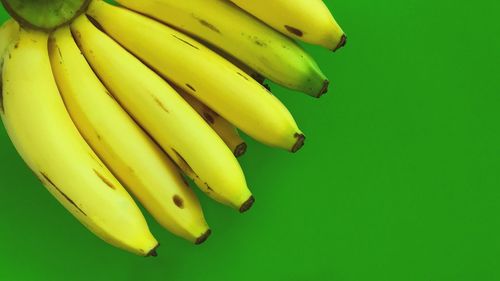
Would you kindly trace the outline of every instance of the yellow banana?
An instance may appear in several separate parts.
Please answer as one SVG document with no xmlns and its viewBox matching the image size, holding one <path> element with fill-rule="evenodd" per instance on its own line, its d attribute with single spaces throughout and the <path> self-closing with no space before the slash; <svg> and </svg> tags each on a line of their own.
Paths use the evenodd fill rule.
<svg viewBox="0 0 500 281">
<path fill-rule="evenodd" d="M 198 200 L 193 192 L 185 182 L 175 166 L 160 149 L 119 105 L 109 93 L 96 76 L 81 53 L 72 36 L 70 29 L 66 26 L 59 29 L 53 33 L 49 42 L 49 52 L 56 81 L 69 112 L 82 135 L 114 174 L 139 200 L 161 225 L 178 235 L 197 244 L 202 243 L 209 236 L 210 232 L 206 223 Z"/>
<path fill-rule="evenodd" d="M 294 152 L 301 148 L 304 142 L 304 137 L 290 113 L 282 103 L 262 86 L 245 73 L 223 58 L 196 41 L 185 35 L 156 21 L 120 7 L 116 7 L 101 1 L 93 1 L 89 7 L 88 14 L 97 21 L 103 30 L 163 76 L 194 96 L 237 127 L 255 139 L 269 145 L 283 148 Z"/>
<path fill-rule="evenodd" d="M 226 120 L 219 115 L 207 106 L 198 100 L 182 89 L 178 87 L 173 87 L 191 106 L 191 107 L 197 111 L 220 137 L 233 152 L 236 157 L 240 157 L 246 152 L 247 146 L 244 140 L 240 136 L 236 127 Z"/>
<path fill-rule="evenodd" d="M 322 0 L 275 0 L 271 1 L 259 0 L 230 0 L 235 4 L 286 35 L 305 42 L 322 46 L 334 51 L 345 45 L 347 37 L 330 12 L 328 8 Z"/>
<path fill-rule="evenodd" d="M 247 186 L 242 170 L 233 154 L 221 139 L 191 107 L 164 80 L 135 57 L 94 26 L 84 15 L 74 21 L 71 26 L 75 38 L 80 48 L 94 70 L 104 84 L 118 101 L 132 116 L 161 146 L 181 169 L 198 184 L 200 188 L 213 198 L 236 208 L 243 212 L 250 208 L 254 200 Z M 142 33 L 150 33 L 148 29 L 141 29 Z"/>
<path fill-rule="evenodd" d="M 209 44 L 207 44 L 207 48 L 208 47 L 213 51 L 221 56 L 251 77 L 259 83 L 265 86 L 265 82 L 266 78 L 259 73 L 242 62 L 241 61 L 214 47 Z"/>
<path fill-rule="evenodd" d="M 17 22 L 11 19 L 4 23 L 0 28 L 0 62 L 3 62 L 3 55 L 8 48 L 11 43 L 16 39 L 19 34 L 19 28 L 20 28 Z M 0 71 L 1 73 L 1 69 L 0 67 Z"/>
<path fill-rule="evenodd" d="M 117 2 L 126 7 L 159 20 L 205 41 L 235 57 L 268 79 L 283 86 L 306 93 L 316 98 L 327 92 L 329 82 L 313 58 L 306 53 L 303 49 L 289 38 L 245 12 L 229 1 L 225 0 L 187 0 L 183 1 L 177 0 L 118 0 Z M 255 0 L 244 0 L 250 2 Z"/>
<path fill-rule="evenodd" d="M 1 115 L 8 133 L 14 145 L 27 164 L 41 180 L 44 185 L 57 199 L 68 210 L 84 225 L 99 237 L 113 245 L 143 256 L 156 255 L 155 248 L 159 245 L 150 232 L 145 220 L 136 204 L 117 180 L 99 159 L 78 132 L 66 110 L 53 77 L 47 48 L 48 35 L 42 32 L 21 29 L 18 41 L 14 42 L 5 54 L 5 60 L 3 68 L 3 107 Z"/>
</svg>

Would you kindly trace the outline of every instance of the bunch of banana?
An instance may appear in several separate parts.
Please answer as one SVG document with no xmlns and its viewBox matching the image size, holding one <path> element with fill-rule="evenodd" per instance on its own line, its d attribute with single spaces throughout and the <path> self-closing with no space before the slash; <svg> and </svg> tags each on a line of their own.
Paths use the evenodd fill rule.
<svg viewBox="0 0 500 281">
<path fill-rule="evenodd" d="M 346 37 L 321 0 L 270 1 L 184 0 L 119 0 L 121 7 L 98 0 L 62 0 L 40 1 L 2 0 L 3 5 L 13 17 L 0 28 L 0 66 L 1 76 L 0 114 L 11 140 L 19 153 L 50 193 L 85 226 L 103 240 L 115 246 L 143 256 L 155 256 L 158 244 L 131 195 L 163 226 L 171 232 L 196 244 L 203 243 L 211 233 L 198 200 L 185 179 L 189 178 L 211 198 L 243 212 L 251 208 L 254 200 L 236 157 L 243 155 L 247 147 L 238 130 L 265 144 L 295 152 L 303 146 L 305 138 L 289 111 L 263 84 L 264 78 L 283 86 L 317 97 L 327 92 L 329 82 L 316 63 L 293 39 L 298 39 L 335 50 L 345 45 Z"/>
</svg>

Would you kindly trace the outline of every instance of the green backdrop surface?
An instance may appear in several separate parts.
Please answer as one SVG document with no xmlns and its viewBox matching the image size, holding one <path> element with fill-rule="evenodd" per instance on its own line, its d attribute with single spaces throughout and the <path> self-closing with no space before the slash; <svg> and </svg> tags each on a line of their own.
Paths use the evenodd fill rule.
<svg viewBox="0 0 500 281">
<path fill-rule="evenodd" d="M 330 93 L 318 100 L 273 86 L 274 93 L 287 105 L 308 137 L 306 146 L 296 155 L 265 147 L 249 139 L 249 152 L 240 160 L 257 200 L 253 210 L 243 215 L 209 200 L 199 193 L 213 235 L 204 245 L 194 246 L 170 234 L 148 217 L 152 231 L 162 244 L 158 258 L 140 258 L 113 248 L 92 235 L 65 211 L 41 185 L 18 156 L 2 126 L 0 138 L 0 281 L 62 280 L 85 281 L 135 280 L 152 281 L 250 280 L 275 281 L 328 280 L 350 281 L 373 280 L 415 281 L 452 280 L 500 280 L 500 42 L 498 16 L 500 1 L 471 1 L 367 1 L 327 0 L 349 37 L 347 47 L 334 54 L 318 47 L 306 46 L 333 82 Z M 8 17 L 2 9 L 1 22 Z"/>
</svg>

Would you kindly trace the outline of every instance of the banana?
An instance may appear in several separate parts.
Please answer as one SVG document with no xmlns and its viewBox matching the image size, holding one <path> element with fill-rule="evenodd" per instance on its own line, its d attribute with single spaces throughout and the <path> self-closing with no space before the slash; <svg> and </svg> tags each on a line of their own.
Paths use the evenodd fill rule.
<svg viewBox="0 0 500 281">
<path fill-rule="evenodd" d="M 2 85 L 3 81 L 2 76 L 2 72 L 4 60 L 3 61 L 4 54 L 7 50 L 11 43 L 15 41 L 19 35 L 20 26 L 15 20 L 9 20 L 3 24 L 0 28 L 0 110 L 3 111 L 3 87 Z"/>
<path fill-rule="evenodd" d="M 276 83 L 291 89 L 300 91 L 315 97 L 319 97 L 327 92 L 329 82 L 315 61 L 298 45 L 294 41 L 245 12 L 229 1 L 225 0 L 191 0 L 187 1 L 171 0 L 117 0 L 118 3 L 128 8 L 159 20 L 205 41 L 223 50 L 232 56 L 238 59 L 265 77 Z"/>
<path fill-rule="evenodd" d="M 175 166 L 161 150 L 120 106 L 109 93 L 96 76 L 81 53 L 72 36 L 69 26 L 65 26 L 54 32 L 49 41 L 49 52 L 56 81 L 67 108 L 77 127 L 83 136 L 104 162 L 117 177 L 139 200 L 160 224 L 174 233 L 197 244 L 203 243 L 211 233 L 206 223 L 198 200 Z"/>
<path fill-rule="evenodd" d="M 19 28 L 20 28 L 17 22 L 11 19 L 4 23 L 0 28 L 0 62 L 3 62 L 3 55 L 8 48 L 11 43 L 15 40 L 19 34 Z M 1 67 L 0 70 L 1 72 Z"/>
<path fill-rule="evenodd" d="M 126 9 L 113 6 L 102 1 L 93 1 L 87 12 L 101 27 L 109 35 L 151 67 L 178 86 L 194 96 L 230 122 L 253 138 L 268 145 L 282 148 L 295 152 L 302 147 L 305 138 L 290 113 L 282 103 L 261 85 L 235 66 L 223 58 L 189 37 L 156 21 Z"/>
<path fill-rule="evenodd" d="M 53 76 L 47 47 L 49 34 L 37 31 L 21 29 L 18 40 L 13 42 L 4 56 L 3 77 L 3 107 L 0 113 L 8 133 L 15 147 L 27 164 L 39 178 L 52 195 L 84 225 L 102 239 L 115 246 L 143 256 L 154 255 L 158 243 L 150 232 L 144 218 L 135 203 L 118 181 L 103 164 L 81 136 L 65 108 Z"/>
<path fill-rule="evenodd" d="M 271 1 L 257 0 L 231 0 L 232 2 L 277 30 L 290 37 L 309 43 L 322 46 L 334 51 L 342 47 L 346 44 L 347 37 L 330 12 L 328 8 L 322 0 L 275 0 Z"/>
<path fill-rule="evenodd" d="M 236 127 L 226 120 L 219 115 L 207 106 L 192 96 L 181 88 L 173 86 L 174 88 L 191 106 L 191 107 L 197 111 L 220 137 L 233 152 L 236 157 L 240 157 L 246 152 L 247 146 L 245 142 L 241 137 L 238 132 Z"/>
<path fill-rule="evenodd" d="M 82 52 L 100 79 L 117 100 L 142 127 L 156 140 L 163 149 L 186 174 L 193 179 L 202 190 L 217 201 L 233 206 L 242 212 L 248 210 L 253 205 L 254 199 L 247 187 L 245 178 L 237 160 L 222 140 L 172 87 L 152 70 L 93 25 L 85 16 L 81 16 L 72 23 L 71 28 L 75 38 Z"/>
<path fill-rule="evenodd" d="M 248 75 L 258 82 L 259 84 L 266 85 L 265 82 L 266 78 L 256 71 L 242 62 L 238 59 L 233 57 L 230 55 L 206 42 L 200 41 L 200 42 L 225 59 L 243 71 Z"/>
</svg>

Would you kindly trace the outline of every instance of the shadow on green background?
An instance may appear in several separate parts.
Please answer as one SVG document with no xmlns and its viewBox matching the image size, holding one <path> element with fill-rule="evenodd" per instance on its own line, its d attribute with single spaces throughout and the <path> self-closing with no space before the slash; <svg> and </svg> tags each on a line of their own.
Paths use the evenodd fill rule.
<svg viewBox="0 0 500 281">
<path fill-rule="evenodd" d="M 273 86 L 274 92 L 290 109 L 308 137 L 305 148 L 296 155 L 266 147 L 249 140 L 249 152 L 241 161 L 258 202 L 249 213 L 241 215 L 200 195 L 213 235 L 204 245 L 194 246 L 168 233 L 148 217 L 152 231 L 162 243 L 158 258 L 140 258 L 108 246 L 88 232 L 54 200 L 27 168 L 15 151 L 2 126 L 0 130 L 0 242 L 0 280 L 16 281 L 49 280 L 95 281 L 124 280 L 134 281 L 263 280 L 281 281 L 320 280 L 358 281 L 365 280 L 482 280 L 500 280 L 500 218 L 500 88 L 499 84 L 500 44 L 498 17 L 499 3 L 493 0 L 461 4 L 455 1 L 329 1 L 328 3 L 349 36 L 347 47 L 334 54 L 317 47 L 307 47 L 334 83 L 329 94 L 318 100 Z M 2 10 L 1 20 L 8 18 Z"/>
</svg>

